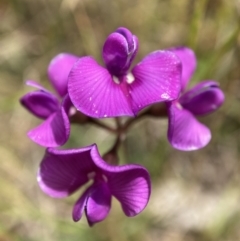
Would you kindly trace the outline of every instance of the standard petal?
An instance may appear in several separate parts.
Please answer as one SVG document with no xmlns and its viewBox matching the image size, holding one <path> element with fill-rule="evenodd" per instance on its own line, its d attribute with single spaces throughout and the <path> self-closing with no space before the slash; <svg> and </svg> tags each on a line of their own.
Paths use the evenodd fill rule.
<svg viewBox="0 0 240 241">
<path fill-rule="evenodd" d="M 33 91 L 28 93 L 21 98 L 20 100 L 21 104 L 33 114 L 38 117 L 44 119 L 45 119 L 55 112 L 59 107 L 58 99 L 52 94 L 51 93 L 39 90 L 35 91 Z"/>
<path fill-rule="evenodd" d="M 66 112 L 68 108 L 68 104 L 63 101 L 63 105 L 54 113 L 49 116 L 45 121 L 38 126 L 28 132 L 28 134 L 29 138 L 38 144 L 47 147 L 56 147 L 65 144 L 69 137 L 70 133 L 70 124 L 68 116 Z"/>
<path fill-rule="evenodd" d="M 114 166 L 110 165 L 103 161 L 99 154 L 96 146 L 93 146 L 91 153 L 92 158 L 95 164 L 102 172 L 106 176 L 111 193 L 118 199 L 122 206 L 124 213 L 128 216 L 134 216 L 141 212 L 146 206 L 149 200 L 151 191 L 151 187 L 150 178 L 148 173 L 146 169 L 139 165 L 132 164 L 120 166 Z"/>
<path fill-rule="evenodd" d="M 129 67 L 133 59 L 136 54 L 138 46 L 138 41 L 137 39 L 128 29 L 124 28 L 118 28 L 115 32 L 109 35 L 103 47 L 103 58 L 107 68 L 110 72 L 112 75 L 119 76 L 125 74 Z"/>
<path fill-rule="evenodd" d="M 74 64 L 79 58 L 80 57 L 67 53 L 61 53 L 54 57 L 51 61 L 48 67 L 48 76 L 50 81 L 55 89 L 59 94 L 59 95 L 63 97 L 67 94 L 67 79 L 70 72 Z"/>
<path fill-rule="evenodd" d="M 155 51 L 147 56 L 137 65 L 133 68 L 132 73 L 134 77 L 134 81 L 129 85 L 129 93 L 132 98 L 132 107 L 135 114 L 145 107 L 149 105 L 154 103 L 166 101 L 170 101 L 178 98 L 180 92 L 181 84 L 181 64 L 178 58 L 175 54 L 170 51 Z"/>
<path fill-rule="evenodd" d="M 168 139 L 171 145 L 175 148 L 183 151 L 187 151 L 196 150 L 202 148 L 208 144 L 211 138 L 211 132 L 206 126 L 202 124 L 194 117 L 192 113 L 187 110 L 182 108 L 179 103 L 168 103 L 169 120 L 168 133 Z"/>
<path fill-rule="evenodd" d="M 215 111 L 216 110 L 223 104 L 224 100 L 224 94 L 222 90 L 220 88 L 218 83 L 214 81 L 203 81 L 187 92 L 182 95 L 179 100 L 179 102 L 183 107 L 191 112 L 195 115 L 203 115 L 208 114 Z"/>
<path fill-rule="evenodd" d="M 107 70 L 102 67 L 98 65 L 94 59 L 90 57 L 83 57 L 76 63 L 70 73 L 69 78 L 68 87 L 69 95 L 74 106 L 81 112 L 89 116 L 97 118 L 107 117 L 124 116 L 134 116 L 131 109 L 127 98 L 121 88 L 122 88 L 121 84 L 118 84 L 113 81 L 111 76 Z"/>
<path fill-rule="evenodd" d="M 185 47 L 179 47 L 170 49 L 169 50 L 173 52 L 178 56 L 182 63 L 182 76 L 181 87 L 182 91 L 184 91 L 194 72 L 196 68 L 197 64 L 197 62 L 195 54 L 193 50 L 189 48 Z"/>
<path fill-rule="evenodd" d="M 90 155 L 90 151 L 93 146 L 89 146 L 84 148 L 79 149 L 65 150 L 60 150 L 53 148 L 49 148 L 46 153 L 40 165 L 40 168 L 38 174 L 38 182 L 41 189 L 48 195 L 55 198 L 60 198 L 68 196 L 71 194 L 88 181 L 88 174 L 95 171 L 95 166 Z"/>
<path fill-rule="evenodd" d="M 91 191 L 86 204 L 85 211 L 88 222 L 90 226 L 93 226 L 94 224 L 103 220 L 106 218 L 110 210 L 111 206 L 111 193 L 107 184 L 103 181 L 95 183 L 94 184 L 91 188 Z"/>
</svg>

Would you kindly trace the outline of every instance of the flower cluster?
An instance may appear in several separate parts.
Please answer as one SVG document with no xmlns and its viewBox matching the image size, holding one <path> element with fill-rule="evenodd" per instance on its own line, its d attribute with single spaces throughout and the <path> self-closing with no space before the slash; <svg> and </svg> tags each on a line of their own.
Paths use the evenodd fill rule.
<svg viewBox="0 0 240 241">
<path fill-rule="evenodd" d="M 90 181 L 91 185 L 87 187 L 74 206 L 72 215 L 74 221 L 79 221 L 84 211 L 90 226 L 105 219 L 110 210 L 112 195 L 119 201 L 126 216 L 134 216 L 140 213 L 146 206 L 149 200 L 151 191 L 150 177 L 148 171 L 142 166 L 135 164 L 118 165 L 118 148 L 123 140 L 123 136 L 132 124 L 143 116 L 151 116 L 168 117 L 168 141 L 174 148 L 185 151 L 196 150 L 206 146 L 211 138 L 211 132 L 207 127 L 198 121 L 196 117 L 211 113 L 221 106 L 224 100 L 224 95 L 220 88 L 218 83 L 212 80 L 205 80 L 189 90 L 185 91 L 187 85 L 195 70 L 197 61 L 194 52 L 186 47 L 179 47 L 166 50 L 158 50 L 149 54 L 132 68 L 130 68 L 138 50 L 138 39 L 128 29 L 121 27 L 114 32 L 110 34 L 104 44 L 102 54 L 105 67 L 100 66 L 91 56 L 81 57 L 65 53 L 57 55 L 50 63 L 48 69 L 48 76 L 57 94 L 52 93 L 31 79 L 27 84 L 37 89 L 24 95 L 20 100 L 21 104 L 37 117 L 44 120 L 41 124 L 28 132 L 29 138 L 38 144 L 47 148 L 38 173 L 38 182 L 41 189 L 48 195 L 55 198 L 62 198 L 68 196 Z M 70 135 L 70 123 L 91 123 L 110 131 L 116 135 L 116 141 L 110 150 L 101 157 L 96 144 L 76 149 L 63 150 L 56 148 L 66 143 Z M 105 125 L 98 119 L 114 117 L 117 123 L 117 129 Z M 125 115 L 130 117 L 126 122 L 122 123 L 120 117 Z"/>
</svg>

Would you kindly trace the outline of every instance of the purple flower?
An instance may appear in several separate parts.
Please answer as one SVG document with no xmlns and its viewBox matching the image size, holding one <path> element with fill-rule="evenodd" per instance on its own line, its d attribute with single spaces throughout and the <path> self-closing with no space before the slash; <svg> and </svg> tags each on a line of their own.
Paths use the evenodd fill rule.
<svg viewBox="0 0 240 241">
<path fill-rule="evenodd" d="M 48 72 L 49 78 L 51 82 L 55 88 L 58 94 L 64 100 L 59 100 L 59 98 L 54 94 L 50 92 L 37 83 L 33 81 L 27 81 L 27 85 L 33 86 L 39 90 L 30 92 L 23 96 L 20 100 L 21 104 L 26 108 L 33 114 L 38 117 L 44 120 L 41 124 L 28 132 L 29 138 L 38 144 L 43 146 L 50 147 L 54 147 L 62 145 L 68 140 L 70 132 L 70 125 L 69 121 L 68 116 L 69 111 L 72 104 L 67 94 L 67 77 L 74 63 L 79 58 L 69 54 L 59 54 L 52 60 L 48 68 Z"/>
<path fill-rule="evenodd" d="M 177 100 L 167 103 L 169 116 L 168 139 L 172 146 L 177 149 L 187 151 L 200 149 L 208 144 L 211 138 L 211 133 L 209 129 L 198 121 L 195 117 L 211 113 L 220 107 L 223 103 L 224 99 L 224 95 L 217 82 L 210 80 L 206 80 L 198 84 L 193 88 L 181 95 Z M 195 70 L 197 61 L 194 53 L 191 49 L 184 47 L 178 47 L 180 48 L 170 49 L 179 57 L 182 62 L 182 91 L 184 91 L 192 75 Z"/>
<path fill-rule="evenodd" d="M 114 196 L 120 203 L 125 214 L 130 217 L 134 216 L 141 212 L 147 205 L 150 195 L 150 178 L 147 170 L 139 165 L 130 164 L 121 166 L 115 166 L 107 164 L 100 156 L 96 144 L 78 149 L 64 150 L 60 150 L 52 148 L 47 149 L 46 154 L 41 163 L 38 175 L 38 182 L 42 190 L 48 195 L 55 198 L 62 198 L 70 195 L 76 191 L 90 180 L 92 180 L 92 184 L 88 187 L 74 205 L 72 216 L 74 221 L 80 221 L 84 210 L 90 226 L 105 219 L 110 210 L 111 204 L 111 197 Z"/>
<path fill-rule="evenodd" d="M 181 65 L 179 60 L 172 51 L 157 51 L 153 52 L 148 55 L 130 71 L 129 70 L 131 64 L 138 50 L 138 39 L 128 29 L 120 27 L 113 33 L 109 35 L 103 47 L 103 59 L 107 68 L 101 66 L 90 56 L 80 58 L 71 71 L 69 75 L 68 89 L 70 98 L 75 107 L 81 112 L 89 116 L 98 118 L 120 116 L 135 116 L 143 108 L 156 102 L 169 101 L 176 99 L 179 94 L 181 86 L 180 82 L 181 74 Z"/>
</svg>

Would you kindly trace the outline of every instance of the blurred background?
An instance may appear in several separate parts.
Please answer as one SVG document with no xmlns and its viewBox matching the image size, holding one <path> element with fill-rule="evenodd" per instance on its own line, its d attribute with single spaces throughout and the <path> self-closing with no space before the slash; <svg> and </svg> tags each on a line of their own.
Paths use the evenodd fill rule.
<svg viewBox="0 0 240 241">
<path fill-rule="evenodd" d="M 123 241 L 129 240 L 146 241 L 233 241 L 240 240 L 240 56 L 240 0 L 149 0 L 120 0 L 116 1 L 98 0 L 0 0 L 0 7 L 0 185 L 0 241 L 55 241 L 76 240 Z M 74 223 L 71 218 L 72 207 L 81 191 L 68 198 L 59 200 L 48 197 L 39 189 L 36 179 L 36 172 L 45 150 L 28 139 L 25 133 L 40 122 L 19 105 L 19 98 L 32 89 L 25 86 L 25 80 L 32 79 L 51 89 L 46 73 L 47 67 L 51 59 L 60 52 L 69 52 L 80 56 L 92 55 L 102 64 L 101 51 L 105 38 L 119 26 L 125 26 L 138 36 L 140 45 L 136 62 L 152 51 L 182 45 L 195 49 L 198 60 L 198 67 L 190 85 L 206 79 L 218 80 L 226 96 L 226 101 L 219 111 L 201 119 L 212 131 L 212 140 L 209 145 L 201 150 L 192 152 L 181 152 L 173 149 L 166 139 L 167 119 L 143 119 L 130 130 L 120 152 L 121 162 L 139 163 L 147 167 L 151 175 L 153 188 L 149 205 L 141 214 L 133 218 L 125 217 L 118 202 L 114 200 L 110 214 L 104 222 L 95 225 L 92 229 L 88 227 L 85 217 L 79 223 Z M 77 147 L 97 143 L 102 154 L 108 149 L 115 137 L 111 134 L 94 126 L 72 126 L 71 138 L 66 146 Z"/>
</svg>

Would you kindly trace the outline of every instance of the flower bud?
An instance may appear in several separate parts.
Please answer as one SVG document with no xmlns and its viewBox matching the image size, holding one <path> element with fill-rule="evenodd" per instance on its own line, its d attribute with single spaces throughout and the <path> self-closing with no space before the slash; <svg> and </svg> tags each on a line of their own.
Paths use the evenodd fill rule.
<svg viewBox="0 0 240 241">
<path fill-rule="evenodd" d="M 138 41 L 137 37 L 132 34 L 128 29 L 121 27 L 120 27 L 113 33 L 109 35 L 103 47 L 103 58 L 107 68 L 112 75 L 119 77 L 126 74 L 137 52 L 138 46 Z"/>
</svg>

